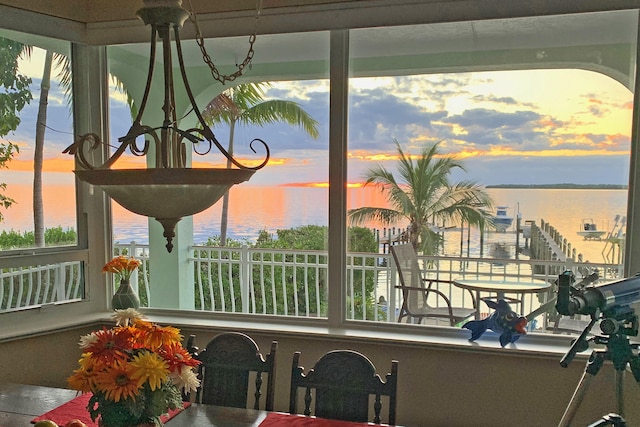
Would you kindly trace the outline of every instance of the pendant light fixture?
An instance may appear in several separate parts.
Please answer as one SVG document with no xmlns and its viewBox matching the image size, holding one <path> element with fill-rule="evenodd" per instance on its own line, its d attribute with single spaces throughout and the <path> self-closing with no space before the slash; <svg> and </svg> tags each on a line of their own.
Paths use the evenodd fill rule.
<svg viewBox="0 0 640 427">
<path fill-rule="evenodd" d="M 139 111 L 127 134 L 119 138 L 115 150 L 105 162 L 99 165 L 92 164 L 92 151 L 105 151 L 105 145 L 96 134 L 90 133 L 82 136 L 63 152 L 75 155 L 79 168 L 74 171 L 78 179 L 101 188 L 115 201 L 131 212 L 156 219 L 163 225 L 167 251 L 172 252 L 176 224 L 183 217 L 192 215 L 211 207 L 234 185 L 248 180 L 256 171 L 266 165 L 270 156 L 269 148 L 263 140 L 257 138 L 251 141 L 250 147 L 255 153 L 254 142 L 263 146 L 266 153 L 263 161 L 257 166 L 249 167 L 240 163 L 224 149 L 204 120 L 196 104 L 187 79 L 179 34 L 179 30 L 190 13 L 181 7 L 182 0 L 144 0 L 144 6 L 137 13 L 144 23 L 151 26 L 151 45 L 147 80 Z M 143 117 L 151 89 L 156 59 L 156 48 L 158 36 L 161 42 L 164 84 L 163 122 L 154 127 L 142 123 Z M 197 127 L 185 130 L 178 128 L 173 75 L 171 37 L 173 33 L 180 74 L 193 112 L 197 118 Z M 229 168 L 187 168 L 187 152 L 192 146 L 196 154 L 208 154 L 214 145 L 233 166 Z M 221 75 L 206 53 L 196 20 L 194 20 L 197 29 L 199 45 L 215 79 L 223 84 L 240 76 L 253 57 L 253 44 L 256 37 L 255 33 L 251 36 L 248 56 L 235 73 L 228 76 Z M 111 169 L 127 148 L 134 156 L 145 156 L 151 153 L 155 156 L 155 167 L 149 166 L 145 169 Z M 257 5 L 256 28 L 260 10 L 260 1 Z M 145 142 L 139 145 L 135 140 L 142 136 Z M 194 149 L 204 143 L 206 150 Z"/>
</svg>

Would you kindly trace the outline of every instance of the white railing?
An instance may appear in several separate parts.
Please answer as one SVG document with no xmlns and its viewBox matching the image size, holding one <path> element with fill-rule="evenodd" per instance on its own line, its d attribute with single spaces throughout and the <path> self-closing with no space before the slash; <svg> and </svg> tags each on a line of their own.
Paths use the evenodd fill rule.
<svg viewBox="0 0 640 427">
<path fill-rule="evenodd" d="M 327 251 L 265 249 L 242 247 L 221 247 L 193 246 L 190 261 L 194 264 L 195 308 L 202 311 L 229 312 L 305 317 L 326 317 L 327 267 Z M 562 271 L 571 270 L 579 278 L 598 270 L 602 282 L 622 277 L 622 265 L 530 260 L 450 257 L 419 257 L 429 276 L 450 281 L 460 277 L 493 280 L 532 278 L 554 282 Z M 357 320 L 395 322 L 403 298 L 396 287 L 397 273 L 391 255 L 368 253 L 349 253 L 347 261 L 347 318 Z M 81 298 L 84 294 L 82 283 L 82 262 L 71 262 L 27 268 L 10 268 L 0 271 L 0 312 Z M 149 285 L 149 247 L 132 243 L 125 245 L 115 244 L 114 254 L 130 254 L 143 261 L 137 275 L 133 276 L 131 282 L 140 295 L 142 306 L 147 306 L 151 289 Z M 551 290 L 543 294 L 515 295 L 522 303 L 523 314 L 532 312 L 553 295 Z M 440 284 L 439 290 L 445 293 L 454 305 L 471 307 L 472 299 L 460 289 L 449 284 Z M 488 308 L 480 306 L 480 310 L 486 313 Z M 539 324 L 547 322 L 545 318 Z"/>
<path fill-rule="evenodd" d="M 197 246 L 192 248 L 196 287 L 195 306 L 197 310 L 290 316 L 314 317 L 326 315 L 327 252 L 239 247 L 217 247 Z M 447 257 L 419 257 L 429 276 L 450 281 L 460 277 L 493 280 L 532 278 L 554 282 L 562 271 L 570 270 L 579 278 L 598 270 L 602 282 L 622 277 L 622 265 L 534 260 Z M 387 254 L 349 253 L 347 261 L 347 315 L 348 319 L 395 322 L 403 298 L 396 288 L 397 274 L 392 257 Z M 148 300 L 148 247 L 133 244 L 116 246 L 116 252 L 133 254 L 143 261 L 139 278 L 142 283 L 140 295 L 144 306 Z M 523 314 L 532 312 L 551 297 L 553 290 L 542 294 L 513 295 L 522 301 Z M 441 285 L 439 289 L 446 294 L 455 305 L 472 306 L 472 299 L 460 289 L 449 284 Z M 546 323 L 547 318 L 540 318 L 539 327 Z M 479 310 L 487 312 L 488 308 L 480 306 Z"/>
<path fill-rule="evenodd" d="M 76 261 L 56 264 L 42 265 L 29 267 L 11 268 L 0 269 L 0 312 L 16 310 L 48 304 L 79 299 L 84 296 L 82 268 L 82 262 Z"/>
</svg>

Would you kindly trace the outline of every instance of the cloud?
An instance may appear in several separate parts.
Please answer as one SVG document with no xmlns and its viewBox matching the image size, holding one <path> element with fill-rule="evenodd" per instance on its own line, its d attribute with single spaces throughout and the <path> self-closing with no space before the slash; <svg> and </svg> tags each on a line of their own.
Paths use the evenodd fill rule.
<svg viewBox="0 0 640 427">
<path fill-rule="evenodd" d="M 479 72 L 456 75 L 436 75 L 389 77 L 374 79 L 355 79 L 350 83 L 348 121 L 349 180 L 358 181 L 366 169 L 379 163 L 391 169 L 395 168 L 395 140 L 399 141 L 405 151 L 417 154 L 422 145 L 442 141 L 440 148 L 445 153 L 453 153 L 462 158 L 475 179 L 483 183 L 534 183 L 538 181 L 589 183 L 589 179 L 600 179 L 602 183 L 626 183 L 630 143 L 630 100 L 623 97 L 605 96 L 592 90 L 562 101 L 563 111 L 539 105 L 539 100 L 501 88 L 500 81 Z M 259 145 L 254 145 L 258 152 L 253 154 L 249 144 L 255 137 L 264 140 L 271 150 L 272 162 L 256 174 L 251 184 L 276 185 L 291 182 L 320 182 L 328 179 L 329 117 L 329 85 L 324 79 L 295 82 L 277 82 L 267 90 L 267 98 L 294 100 L 320 123 L 320 136 L 315 140 L 297 127 L 279 123 L 262 126 L 236 126 L 233 155 L 248 162 L 260 160 L 264 154 Z M 54 159 L 72 141 L 70 113 L 61 89 L 52 86 L 48 117 L 46 156 Z M 37 112 L 37 92 L 33 101 L 22 113 L 23 126 L 6 138 L 22 144 L 21 159 L 30 160 Z M 118 100 L 110 103 L 112 141 L 127 133 L 131 122 L 128 106 Z M 219 142 L 226 147 L 229 141 L 229 127 L 222 125 L 212 129 Z M 194 162 L 222 163 L 222 156 L 216 152 L 213 161 L 194 157 Z M 493 85 L 496 91 L 488 91 L 486 85 Z M 32 88 L 40 87 L 37 78 Z"/>
</svg>

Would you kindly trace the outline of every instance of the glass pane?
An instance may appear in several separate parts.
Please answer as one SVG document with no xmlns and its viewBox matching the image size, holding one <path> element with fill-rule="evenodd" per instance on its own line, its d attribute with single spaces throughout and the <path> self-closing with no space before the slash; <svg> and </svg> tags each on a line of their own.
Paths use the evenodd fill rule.
<svg viewBox="0 0 640 427">
<path fill-rule="evenodd" d="M 3 105 L 8 99 L 16 108 L 9 107 L 9 114 L 3 113 L 0 135 L 0 150 L 6 154 L 9 147 L 13 147 L 11 159 L 3 164 L 0 193 L 0 250 L 11 250 L 38 247 L 77 245 L 77 234 L 76 207 L 73 157 L 62 153 L 64 149 L 74 143 L 70 91 L 70 45 L 65 42 L 7 31 L 1 31 L 0 48 L 5 59 L 3 72 L 16 77 L 14 83 L 0 89 Z M 21 88 L 21 82 L 29 83 Z M 15 114 L 17 121 L 10 119 Z"/>
<path fill-rule="evenodd" d="M 243 78 L 224 85 L 214 80 L 195 41 L 185 40 L 182 45 L 189 82 L 199 108 L 210 123 L 217 140 L 240 163 L 253 167 L 262 160 L 265 152 L 257 139 L 263 140 L 270 149 L 271 161 L 247 181 L 231 187 L 226 203 L 224 197 L 210 208 L 193 216 L 193 241 L 200 248 L 195 255 L 196 308 L 206 310 L 312 316 L 326 316 L 326 261 L 328 214 L 328 122 L 329 104 L 328 53 L 329 35 L 325 32 L 281 35 L 259 35 L 254 47 L 255 55 Z M 148 66 L 148 44 L 110 46 L 109 51 L 110 71 L 139 106 Z M 147 219 L 127 211 L 113 203 L 113 232 L 117 250 L 139 251 L 148 245 Z M 236 62 L 241 62 L 248 48 L 247 37 L 205 40 L 205 46 L 222 74 L 234 72 Z M 124 96 L 113 87 L 111 99 L 111 132 L 113 140 L 126 134 L 131 123 L 131 115 Z M 177 67 L 174 74 L 177 107 L 181 130 L 198 125 L 184 94 Z M 226 159 L 214 146 L 206 156 L 191 154 L 193 167 L 227 168 Z M 159 127 L 162 119 L 161 102 L 157 101 L 147 105 L 142 123 Z M 207 108 L 211 101 L 230 100 L 237 109 L 231 116 L 219 109 Z M 252 274 L 251 289 L 240 289 L 241 274 Z M 242 245 L 246 245 L 251 253 L 246 264 L 239 266 Z M 226 247 L 221 249 L 224 228 L 223 211 L 226 211 Z M 120 159 L 128 166 L 137 160 L 128 153 Z M 138 283 L 143 298 L 154 288 Z M 199 153 L 208 149 L 200 144 L 196 148 Z M 137 251 L 139 257 L 149 256 Z"/>
<path fill-rule="evenodd" d="M 622 12 L 355 30 L 351 32 L 351 70 L 349 111 L 349 195 L 352 222 L 372 230 L 379 244 L 373 246 L 374 257 L 357 259 L 360 264 L 370 263 L 371 280 L 352 282 L 353 293 L 366 292 L 367 318 L 393 321 L 401 314 L 402 294 L 392 291 L 401 278 L 386 266 L 394 262 L 388 253 L 390 244 L 414 243 L 425 275 L 450 280 L 470 274 L 488 280 L 530 280 L 540 278 L 553 280 L 570 259 L 590 264 L 573 268 L 579 277 L 597 267 L 609 280 L 622 272 L 632 116 L 637 13 Z M 471 307 L 471 298 L 447 282 L 437 286 L 455 305 Z M 536 310 L 549 294 L 519 296 L 516 309 L 524 314 Z M 482 211 L 492 226 L 480 227 L 472 213 Z M 603 232 L 598 236 L 583 236 L 585 222 Z M 531 230 L 548 231 L 551 250 L 547 250 L 540 234 L 531 235 Z M 530 319 L 530 328 L 544 329 L 547 318 Z M 453 158 L 457 162 L 442 169 L 433 169 L 438 162 Z M 353 305 L 348 318 L 360 319 L 363 311 Z M 544 263 L 534 265 L 534 260 L 559 261 L 554 267 Z M 423 323 L 451 324 L 428 317 Z M 480 311 L 485 315 L 492 311 L 480 301 Z M 409 321 L 419 321 L 419 313 L 409 314 Z M 434 146 L 437 153 L 430 159 L 429 150 Z M 429 176 L 419 168 L 421 158 Z M 446 304 L 434 299 L 431 306 Z M 480 202 L 487 195 L 492 203 Z M 608 34 L 604 40 L 595 34 Z"/>
</svg>

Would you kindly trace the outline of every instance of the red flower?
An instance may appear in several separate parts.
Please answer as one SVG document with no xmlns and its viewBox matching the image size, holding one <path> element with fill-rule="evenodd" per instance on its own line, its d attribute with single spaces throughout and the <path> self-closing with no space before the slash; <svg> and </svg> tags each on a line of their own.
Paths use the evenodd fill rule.
<svg viewBox="0 0 640 427">
<path fill-rule="evenodd" d="M 188 366 L 193 367 L 197 366 L 200 362 L 192 357 L 192 355 L 179 343 L 171 343 L 171 344 L 163 346 L 160 352 L 165 361 L 166 361 L 171 372 L 179 372 L 182 366 Z"/>
</svg>

